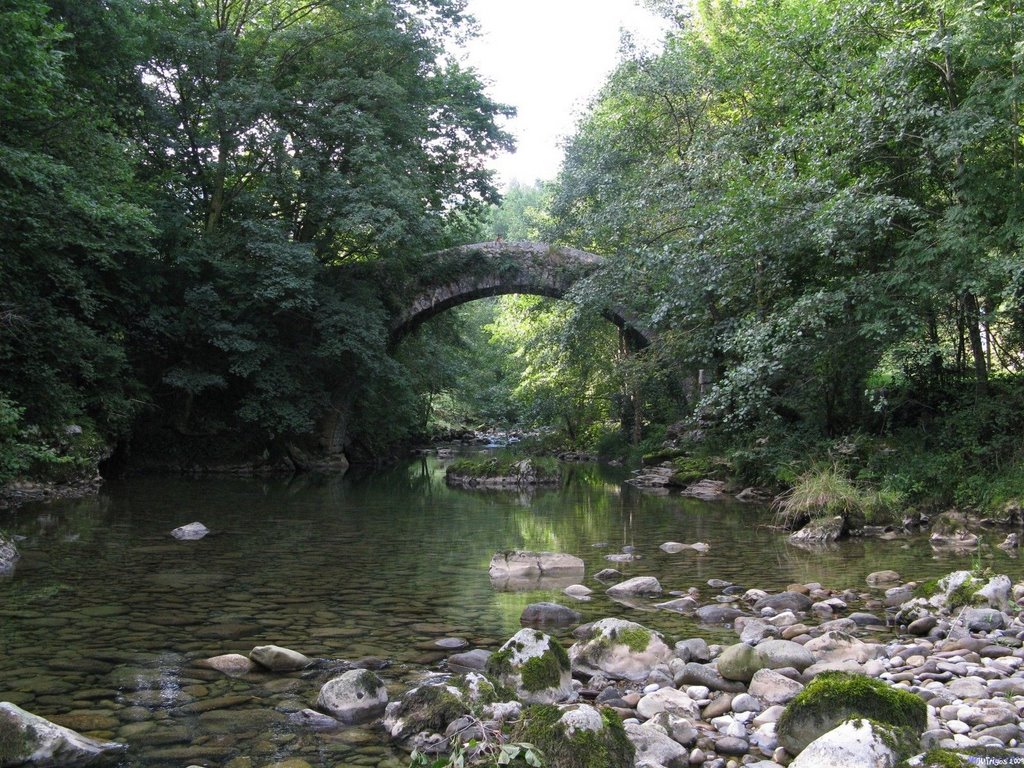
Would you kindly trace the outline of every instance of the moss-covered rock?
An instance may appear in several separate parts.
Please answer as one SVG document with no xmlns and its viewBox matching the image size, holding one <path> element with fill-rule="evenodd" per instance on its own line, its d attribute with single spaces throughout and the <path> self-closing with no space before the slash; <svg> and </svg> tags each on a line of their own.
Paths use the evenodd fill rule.
<svg viewBox="0 0 1024 768">
<path fill-rule="evenodd" d="M 926 729 L 927 709 L 924 700 L 914 694 L 894 688 L 884 682 L 861 675 L 842 672 L 826 672 L 817 677 L 789 703 L 777 725 L 778 742 L 795 756 L 812 741 L 847 720 L 861 718 L 904 729 L 916 737 Z"/>
<path fill-rule="evenodd" d="M 410 690 L 399 700 L 388 705 L 384 720 L 384 726 L 394 741 L 404 744 L 411 738 L 419 734 L 443 734 L 450 723 L 468 713 L 471 709 L 458 687 L 446 685 L 424 685 Z"/>
<path fill-rule="evenodd" d="M 531 743 L 538 747 L 543 754 L 545 768 L 632 768 L 634 761 L 634 748 L 626 734 L 620 718 L 613 710 L 606 708 L 596 710 L 587 704 L 565 708 L 548 705 L 527 706 L 513 736 L 513 740 Z"/>
<path fill-rule="evenodd" d="M 592 623 L 588 636 L 575 643 L 569 650 L 569 656 L 575 668 L 588 675 L 601 674 L 611 678 L 638 681 L 645 679 L 657 665 L 668 662 L 673 652 L 664 642 L 660 635 L 637 623 L 615 618 L 607 618 Z"/>
<path fill-rule="evenodd" d="M 556 639 L 534 629 L 522 629 L 488 659 L 487 672 L 501 684 L 515 691 L 518 698 L 527 704 L 550 704 L 567 700 L 574 695 L 571 683 L 571 664 L 565 650 Z"/>
</svg>

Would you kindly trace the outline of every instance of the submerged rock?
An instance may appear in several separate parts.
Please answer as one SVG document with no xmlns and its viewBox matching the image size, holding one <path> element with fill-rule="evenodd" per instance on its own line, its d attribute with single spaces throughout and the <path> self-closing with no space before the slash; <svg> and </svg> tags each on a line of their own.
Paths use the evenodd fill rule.
<svg viewBox="0 0 1024 768">
<path fill-rule="evenodd" d="M 527 604 L 520 617 L 520 623 L 525 626 L 537 626 L 548 625 L 563 626 L 581 622 L 582 617 L 580 613 L 565 606 L 549 602 Z"/>
<path fill-rule="evenodd" d="M 305 668 L 312 664 L 313 660 L 300 653 L 293 650 L 274 645 L 254 647 L 250 653 L 249 658 L 261 666 L 274 672 L 284 672 L 297 671 Z"/>
<path fill-rule="evenodd" d="M 84 765 L 107 753 L 123 751 L 128 746 L 114 742 L 106 742 L 87 737 L 24 710 L 10 702 L 0 702 L 0 768 L 11 768 L 15 766 L 30 765 L 36 768 L 58 768 Z"/>
</svg>

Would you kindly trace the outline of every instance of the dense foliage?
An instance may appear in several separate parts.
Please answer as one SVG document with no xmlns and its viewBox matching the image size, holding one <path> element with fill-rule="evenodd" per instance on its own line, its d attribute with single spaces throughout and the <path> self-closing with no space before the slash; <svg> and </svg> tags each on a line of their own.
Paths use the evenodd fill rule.
<svg viewBox="0 0 1024 768">
<path fill-rule="evenodd" d="M 0 235 L 0 377 L 4 424 L 17 424 L 2 451 L 13 458 L 32 429 L 59 433 L 69 422 L 93 422 L 110 438 L 136 430 L 135 449 L 163 452 L 192 438 L 244 445 L 257 451 L 315 439 L 317 426 L 333 409 L 349 412 L 355 429 L 384 445 L 408 428 L 402 414 L 405 371 L 386 354 L 386 321 L 380 284 L 368 267 L 448 244 L 498 199 L 484 161 L 510 142 L 496 122 L 510 110 L 487 99 L 477 76 L 450 57 L 444 46 L 470 28 L 460 0 L 222 0 L 80 3 L 57 0 L 4 0 L 0 5 L 0 209 L 6 225 Z M 360 396 L 364 381 L 379 383 Z"/>
<path fill-rule="evenodd" d="M 0 366 L 0 480 L 70 459 L 74 435 L 91 445 L 129 436 L 133 453 L 190 463 L 201 453 L 293 458 L 327 448 L 343 423 L 351 457 L 378 455 L 400 440 L 435 427 L 505 423 L 556 426 L 575 447 L 660 446 L 664 437 L 699 434 L 746 480 L 778 485 L 827 481 L 855 497 L 997 505 L 1024 493 L 1021 447 L 1024 271 L 1020 257 L 1022 184 L 1020 10 L 1009 0 L 871 3 L 824 0 L 649 2 L 675 23 L 660 51 L 627 51 L 580 123 L 555 183 L 510 188 L 501 207 L 485 161 L 510 143 L 498 124 L 509 109 L 488 99 L 476 74 L 451 58 L 448 46 L 472 30 L 461 0 L 106 0 L 0 0 Z M 438 318 L 389 351 L 389 317 L 433 250 L 485 238 L 551 240 L 605 255 L 610 267 L 579 285 L 568 303 L 508 296 Z M 609 307 L 655 333 L 648 349 L 632 349 L 601 316 Z"/>
<path fill-rule="evenodd" d="M 661 52 L 628 56 L 607 83 L 571 141 L 550 209 L 556 232 L 566 242 L 618 257 L 596 293 L 660 328 L 658 365 L 673 359 L 693 386 L 696 420 L 713 432 L 754 448 L 761 480 L 774 480 L 814 442 L 841 447 L 840 435 L 902 442 L 902 450 L 885 465 L 859 458 L 857 449 L 830 452 L 848 471 L 946 501 L 959 492 L 948 478 L 984 480 L 996 468 L 1012 486 L 1021 456 L 1012 435 L 1022 424 L 1015 402 L 1024 345 L 1021 336 L 1021 139 L 1020 12 L 1014 3 L 925 1 L 903 3 L 704 0 L 690 16 L 675 15 L 676 27 Z M 764 464 L 775 461 L 780 472 L 765 478 Z M 932 467 L 923 466 L 921 447 L 931 452 Z"/>
</svg>

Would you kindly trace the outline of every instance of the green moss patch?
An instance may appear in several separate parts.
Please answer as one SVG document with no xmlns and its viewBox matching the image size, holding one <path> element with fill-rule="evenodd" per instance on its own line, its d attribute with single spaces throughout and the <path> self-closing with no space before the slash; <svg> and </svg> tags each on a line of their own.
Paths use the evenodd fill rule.
<svg viewBox="0 0 1024 768">
<path fill-rule="evenodd" d="M 469 709 L 463 700 L 443 686 L 423 686 L 409 692 L 402 700 L 401 717 L 404 722 L 401 732 L 392 736 L 399 741 L 422 731 L 443 733 L 450 723 L 467 713 Z"/>
<path fill-rule="evenodd" d="M 546 768 L 633 768 L 635 749 L 626 734 L 621 720 L 613 710 L 606 708 L 600 709 L 604 726 L 600 732 L 578 730 L 569 736 L 560 722 L 564 710 L 552 705 L 536 705 L 526 707 L 512 739 L 536 745 L 544 755 Z"/>
<path fill-rule="evenodd" d="M 791 751 L 800 751 L 808 742 L 809 730 L 817 730 L 819 735 L 847 720 L 861 718 L 906 731 L 914 739 L 926 729 L 927 708 L 923 699 L 911 693 L 897 689 L 881 681 L 862 675 L 840 672 L 826 672 L 818 676 L 788 704 L 777 726 L 780 742 Z"/>
<path fill-rule="evenodd" d="M 570 671 L 571 665 L 568 656 L 563 647 L 553 638 L 548 639 L 549 648 L 541 655 L 527 660 L 522 666 L 521 670 L 522 686 L 524 690 L 533 692 L 551 688 L 556 688 L 560 685 L 563 672 Z"/>
<path fill-rule="evenodd" d="M 645 628 L 637 626 L 624 629 L 617 633 L 617 641 L 625 645 L 633 652 L 640 653 L 646 651 L 650 643 L 651 637 L 651 632 Z"/>
</svg>

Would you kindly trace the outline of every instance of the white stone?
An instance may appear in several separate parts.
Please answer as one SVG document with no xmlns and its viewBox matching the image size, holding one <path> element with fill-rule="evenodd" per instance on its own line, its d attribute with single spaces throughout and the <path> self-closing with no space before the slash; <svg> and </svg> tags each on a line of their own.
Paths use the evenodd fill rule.
<svg viewBox="0 0 1024 768">
<path fill-rule="evenodd" d="M 383 682 L 376 674 L 369 670 L 359 669 L 349 671 L 323 684 L 317 699 L 317 706 L 342 722 L 348 724 L 356 724 L 368 722 L 384 713 L 388 703 L 388 694 Z"/>
<path fill-rule="evenodd" d="M 566 712 L 562 716 L 559 721 L 564 727 L 566 734 L 570 736 L 576 732 L 582 730 L 598 733 L 605 727 L 602 716 L 594 707 L 587 704 L 582 704 L 577 707 Z"/>
<path fill-rule="evenodd" d="M 30 765 L 43 768 L 84 765 L 105 753 L 126 750 L 126 745 L 113 742 L 105 742 L 85 736 L 26 711 L 11 703 L 0 701 L 0 724 L 6 734 L 11 734 L 14 744 L 5 748 L 5 754 L 0 755 L 4 765 L 13 766 Z M 16 731 L 21 738 L 13 736 Z"/>
<path fill-rule="evenodd" d="M 171 534 L 175 539 L 184 541 L 189 540 L 198 540 L 203 538 L 210 533 L 208 528 L 200 522 L 194 522 L 172 529 Z"/>
<path fill-rule="evenodd" d="M 635 760 L 638 765 L 645 761 L 653 765 L 664 766 L 681 765 L 689 758 L 689 751 L 660 729 L 655 727 L 626 722 L 625 727 L 626 735 L 634 745 L 636 752 Z"/>
<path fill-rule="evenodd" d="M 249 654 L 249 658 L 261 666 L 275 672 L 285 672 L 301 670 L 308 666 L 312 663 L 312 659 L 294 650 L 274 645 L 268 645 L 254 647 Z"/>
<path fill-rule="evenodd" d="M 700 712 L 696 702 L 684 692 L 673 688 L 663 688 L 642 697 L 636 705 L 637 712 L 643 717 L 649 719 L 661 712 L 667 712 L 671 714 L 696 720 L 700 720 Z"/>
<path fill-rule="evenodd" d="M 885 742 L 883 735 L 877 731 L 874 724 L 866 720 L 858 720 L 845 722 L 811 742 L 796 758 L 790 765 L 790 768 L 854 768 L 891 768 L 897 764 L 897 756 Z"/>
</svg>

